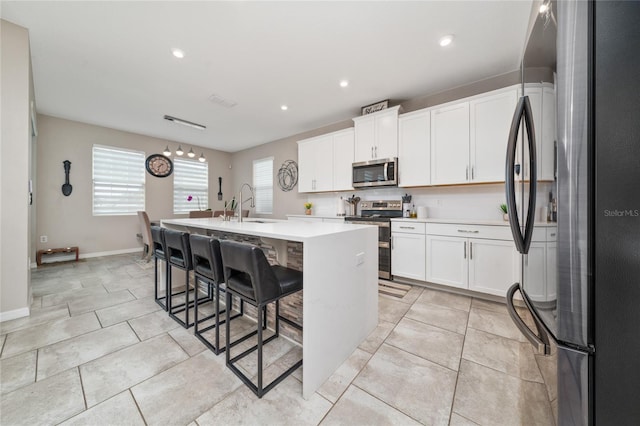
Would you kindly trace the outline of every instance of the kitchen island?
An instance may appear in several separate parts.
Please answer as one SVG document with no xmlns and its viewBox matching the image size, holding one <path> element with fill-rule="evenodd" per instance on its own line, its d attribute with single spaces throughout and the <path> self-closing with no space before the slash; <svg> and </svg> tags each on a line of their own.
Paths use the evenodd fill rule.
<svg viewBox="0 0 640 426">
<path fill-rule="evenodd" d="M 243 222 L 225 221 L 215 218 L 179 219 L 162 220 L 162 227 L 244 241 L 249 238 L 273 248 L 275 259 L 281 265 L 301 269 L 304 274 L 302 297 L 302 308 L 303 398 L 308 399 L 352 353 L 357 347 L 378 325 L 378 230 L 374 226 L 333 223 L 315 223 L 253 219 L 247 219 Z M 291 247 L 302 247 L 298 251 Z"/>
</svg>

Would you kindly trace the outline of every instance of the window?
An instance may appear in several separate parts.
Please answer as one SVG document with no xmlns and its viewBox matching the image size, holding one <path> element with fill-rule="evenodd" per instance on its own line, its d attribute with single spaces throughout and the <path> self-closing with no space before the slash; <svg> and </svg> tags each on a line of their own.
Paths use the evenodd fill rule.
<svg viewBox="0 0 640 426">
<path fill-rule="evenodd" d="M 261 214 L 272 214 L 273 210 L 273 157 L 271 157 L 253 161 L 253 184 L 255 196 L 255 205 L 256 213 Z"/>
<path fill-rule="evenodd" d="M 129 215 L 145 209 L 145 153 L 141 152 L 106 146 L 93 145 L 93 216 L 110 215 Z"/>
<path fill-rule="evenodd" d="M 174 194 L 173 198 L 174 214 L 181 214 L 194 210 L 206 210 L 208 207 L 208 164 L 206 163 L 175 158 L 174 160 Z M 188 196 L 192 196 L 192 200 L 188 201 Z"/>
</svg>

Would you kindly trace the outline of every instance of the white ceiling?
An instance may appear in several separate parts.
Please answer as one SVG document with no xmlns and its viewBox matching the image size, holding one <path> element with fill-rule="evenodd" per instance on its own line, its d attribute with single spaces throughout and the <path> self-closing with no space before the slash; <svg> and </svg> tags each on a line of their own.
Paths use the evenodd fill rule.
<svg viewBox="0 0 640 426">
<path fill-rule="evenodd" d="M 509 1 L 327 2 L 55 2 L 2 1 L 2 18 L 29 29 L 37 104 L 40 113 L 229 152 L 233 152 L 358 116 L 362 106 L 389 98 L 394 103 L 440 91 L 518 69 L 532 1 Z M 162 118 L 166 114 L 206 125 L 208 129 L 201 131 L 171 123 Z M 229 110 L 207 100 L 213 93 L 238 103 Z M 443 50 L 437 40 L 447 33 L 456 35 L 452 45 Z M 181 48 L 187 56 L 180 60 L 173 57 L 170 48 Z M 338 86 L 341 78 L 351 81 L 346 90 Z M 280 109 L 282 103 L 290 106 L 286 112 Z"/>
</svg>

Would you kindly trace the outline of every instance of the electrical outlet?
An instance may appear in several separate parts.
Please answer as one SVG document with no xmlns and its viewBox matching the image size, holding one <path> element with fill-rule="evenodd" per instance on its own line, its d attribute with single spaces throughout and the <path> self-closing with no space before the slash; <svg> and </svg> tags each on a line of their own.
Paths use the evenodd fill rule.
<svg viewBox="0 0 640 426">
<path fill-rule="evenodd" d="M 43 243 L 47 243 L 48 241 L 48 237 L 45 235 L 41 236 L 40 237 L 40 242 Z"/>
</svg>

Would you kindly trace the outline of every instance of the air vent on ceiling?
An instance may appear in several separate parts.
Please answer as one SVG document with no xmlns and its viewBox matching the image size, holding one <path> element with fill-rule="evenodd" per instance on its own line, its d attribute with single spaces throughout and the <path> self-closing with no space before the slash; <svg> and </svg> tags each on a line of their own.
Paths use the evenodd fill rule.
<svg viewBox="0 0 640 426">
<path fill-rule="evenodd" d="M 237 102 L 230 100 L 224 98 L 216 94 L 212 94 L 208 99 L 213 103 L 226 108 L 232 108 L 236 106 Z"/>
</svg>

